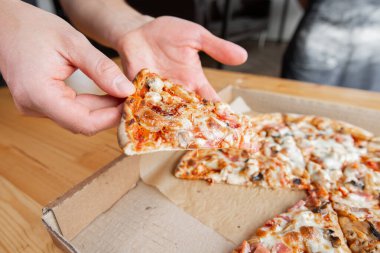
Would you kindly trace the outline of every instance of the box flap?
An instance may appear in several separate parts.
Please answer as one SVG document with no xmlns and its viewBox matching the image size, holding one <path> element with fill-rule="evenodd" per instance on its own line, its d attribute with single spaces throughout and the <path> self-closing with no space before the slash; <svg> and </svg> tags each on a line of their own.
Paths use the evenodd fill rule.
<svg viewBox="0 0 380 253">
<path fill-rule="evenodd" d="M 129 157 L 122 155 L 116 160 L 100 170 L 55 201 L 48 206 L 56 220 L 56 224 L 54 224 L 52 219 L 46 221 L 51 227 L 56 229 L 55 231 L 61 233 L 66 239 L 70 240 L 76 236 L 79 232 L 99 215 L 107 210 L 130 189 L 134 187 L 139 178 L 139 156 Z M 114 186 L 109 187 L 110 183 Z"/>
</svg>

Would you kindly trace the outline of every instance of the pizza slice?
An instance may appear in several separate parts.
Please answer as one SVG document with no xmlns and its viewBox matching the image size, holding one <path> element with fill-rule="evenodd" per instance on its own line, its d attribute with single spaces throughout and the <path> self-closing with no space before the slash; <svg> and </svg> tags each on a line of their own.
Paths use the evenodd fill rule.
<svg viewBox="0 0 380 253">
<path fill-rule="evenodd" d="M 378 195 L 374 195 L 361 191 L 347 192 L 340 190 L 336 190 L 331 193 L 331 198 L 334 210 L 337 212 L 339 218 L 339 222 L 350 249 L 354 252 L 380 252 L 380 209 Z"/>
<path fill-rule="evenodd" d="M 305 163 L 301 153 L 296 146 L 289 129 L 283 123 L 281 114 L 267 114 L 254 117 L 253 120 L 255 122 L 254 129 L 258 134 L 260 141 L 260 148 L 258 152 L 252 152 L 245 150 L 228 149 L 210 150 L 202 150 L 190 151 L 183 156 L 175 171 L 175 176 L 184 179 L 199 179 L 211 182 L 244 185 L 257 185 L 268 188 L 279 188 L 308 189 L 309 185 L 309 178 L 305 170 Z"/>
<path fill-rule="evenodd" d="M 279 215 L 272 219 L 267 221 L 263 226 L 259 228 L 251 239 L 244 241 L 239 247 L 234 250 L 234 253 L 280 253 L 303 252 L 350 252 L 347 246 L 341 230 L 339 226 L 337 216 L 329 202 L 325 202 L 318 206 L 308 206 L 306 202 L 302 200 L 286 212 Z"/>
<path fill-rule="evenodd" d="M 224 103 L 207 101 L 196 94 L 189 91 L 145 69 L 140 71 L 133 82 L 136 89 L 136 93 L 127 98 L 124 105 L 124 110 L 118 132 L 119 143 L 126 155 L 131 155 L 164 150 L 196 149 L 211 148 L 243 148 L 253 150 L 257 149 L 257 136 L 252 127 L 253 121 L 247 116 L 233 113 L 228 105 Z"/>
<path fill-rule="evenodd" d="M 362 192 L 368 194 L 376 195 L 380 193 L 380 171 L 377 166 L 376 159 L 372 157 L 362 156 L 361 162 L 357 162 L 349 164 L 343 168 L 343 174 L 337 183 L 337 187 L 343 194 L 347 194 L 350 192 Z"/>
<path fill-rule="evenodd" d="M 367 146 L 368 142 L 372 137 L 371 133 L 360 128 L 344 122 L 338 121 L 323 117 L 293 114 L 285 114 L 284 119 L 286 124 L 291 130 L 298 146 L 302 152 L 307 164 L 306 167 L 312 183 L 316 184 L 329 190 L 335 188 L 335 182 L 339 180 L 342 175 L 342 168 L 347 164 L 361 161 L 361 156 L 367 153 Z"/>
</svg>

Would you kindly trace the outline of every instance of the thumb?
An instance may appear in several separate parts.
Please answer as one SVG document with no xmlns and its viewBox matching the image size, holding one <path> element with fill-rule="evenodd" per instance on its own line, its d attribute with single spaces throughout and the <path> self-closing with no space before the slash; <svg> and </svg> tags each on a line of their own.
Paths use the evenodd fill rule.
<svg viewBox="0 0 380 253">
<path fill-rule="evenodd" d="M 243 63 L 247 60 L 248 55 L 246 50 L 238 45 L 228 41 L 222 39 L 215 36 L 205 29 L 201 34 L 201 38 L 200 49 L 216 60 L 224 64 L 229 65 L 239 65 Z"/>
<path fill-rule="evenodd" d="M 116 97 L 120 97 L 120 98 L 128 96 L 135 92 L 135 88 L 133 84 L 129 81 L 116 64 L 110 59 L 103 54 L 93 46 L 90 43 L 87 39 L 85 39 L 79 43 L 80 45 L 75 48 L 75 52 L 70 52 L 69 56 L 69 60 L 73 65 L 77 67 L 96 83 L 101 89 L 110 95 Z"/>
</svg>

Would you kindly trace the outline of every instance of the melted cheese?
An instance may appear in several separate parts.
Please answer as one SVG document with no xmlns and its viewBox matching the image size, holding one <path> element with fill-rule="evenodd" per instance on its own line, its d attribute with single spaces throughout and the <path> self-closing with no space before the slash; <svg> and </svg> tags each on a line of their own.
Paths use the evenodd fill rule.
<svg viewBox="0 0 380 253">
<path fill-rule="evenodd" d="M 149 82 L 150 91 L 158 92 L 162 91 L 163 87 L 164 87 L 164 83 L 161 79 L 156 77 L 157 78 L 155 78 Z"/>
<path fill-rule="evenodd" d="M 190 120 L 189 120 L 186 118 L 181 118 L 180 121 L 181 126 L 183 130 L 189 130 L 193 129 L 193 125 Z"/>
<path fill-rule="evenodd" d="M 145 94 L 145 99 L 148 103 L 155 104 L 159 103 L 162 99 L 161 95 L 157 92 L 154 92 L 150 91 Z"/>
<path fill-rule="evenodd" d="M 232 113 L 232 111 L 229 105 L 225 103 L 216 103 L 215 105 L 216 113 L 219 115 L 224 115 Z"/>
</svg>

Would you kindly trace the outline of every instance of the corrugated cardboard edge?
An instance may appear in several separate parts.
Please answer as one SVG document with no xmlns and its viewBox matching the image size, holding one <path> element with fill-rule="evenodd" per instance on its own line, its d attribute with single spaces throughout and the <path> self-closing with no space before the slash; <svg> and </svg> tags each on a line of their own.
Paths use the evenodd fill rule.
<svg viewBox="0 0 380 253">
<path fill-rule="evenodd" d="M 50 209 L 48 208 L 43 208 L 42 213 L 43 211 L 42 217 L 42 221 L 48 232 L 54 244 L 58 247 L 65 252 L 72 253 L 79 253 L 70 243 L 63 237 L 61 232 L 60 231 L 59 226 L 54 216 L 54 212 Z"/>
<path fill-rule="evenodd" d="M 52 202 L 42 210 L 43 214 L 42 219 L 50 234 L 54 239 L 64 244 L 65 239 L 70 240 L 76 236 L 79 232 L 96 218 L 100 214 L 106 211 L 126 193 L 135 186 L 140 177 L 139 170 L 139 157 L 126 157 L 122 155 L 74 187 L 66 193 Z M 110 182 L 119 186 L 117 187 L 106 187 Z M 95 193 L 98 198 L 90 198 Z M 69 222 L 75 218 L 76 223 Z M 124 170 L 126 166 L 129 170 Z M 113 168 L 112 172 L 108 171 Z M 79 201 L 82 199 L 87 201 Z M 83 206 L 77 206 L 78 204 Z"/>
</svg>

